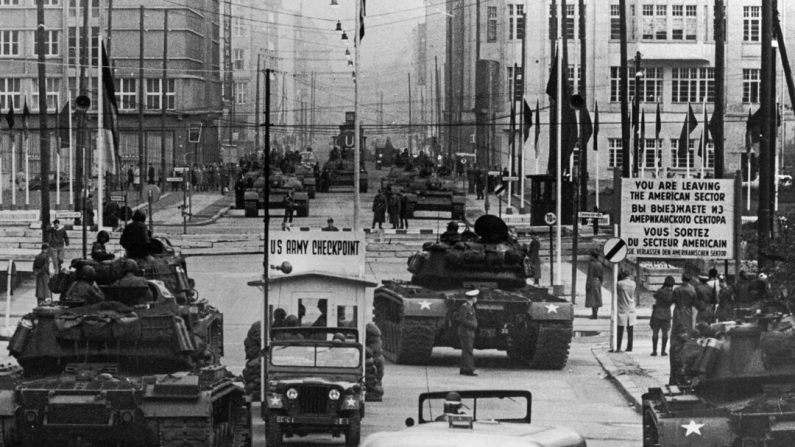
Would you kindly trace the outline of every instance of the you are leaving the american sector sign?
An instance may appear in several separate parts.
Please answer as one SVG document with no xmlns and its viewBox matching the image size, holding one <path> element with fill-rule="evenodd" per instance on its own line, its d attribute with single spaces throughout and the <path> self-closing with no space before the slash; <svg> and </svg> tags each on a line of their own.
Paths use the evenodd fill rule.
<svg viewBox="0 0 795 447">
<path fill-rule="evenodd" d="M 735 209 L 734 180 L 719 179 L 622 179 L 620 231 L 622 238 L 627 242 L 628 256 L 659 258 L 692 258 L 731 259 L 734 255 L 734 215 Z"/>
</svg>

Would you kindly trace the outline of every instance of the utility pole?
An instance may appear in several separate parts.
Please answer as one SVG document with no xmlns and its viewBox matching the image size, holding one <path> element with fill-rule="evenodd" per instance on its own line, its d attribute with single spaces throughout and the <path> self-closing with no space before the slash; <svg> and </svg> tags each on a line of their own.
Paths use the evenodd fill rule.
<svg viewBox="0 0 795 447">
<path fill-rule="evenodd" d="M 776 231 L 775 223 L 776 200 L 775 187 L 777 180 L 776 163 L 777 153 L 778 119 L 779 113 L 777 99 L 777 56 L 776 54 L 777 46 L 772 46 L 775 41 L 775 24 L 777 17 L 777 8 L 778 0 L 770 0 L 771 8 L 771 21 L 769 27 L 771 38 L 767 41 L 771 44 L 770 61 L 770 97 L 771 99 L 769 115 L 770 139 L 769 137 L 768 169 L 766 177 L 760 177 L 760 183 L 763 179 L 767 181 L 769 194 L 768 199 L 768 208 L 770 212 L 768 219 L 768 224 L 771 240 Z"/>
<path fill-rule="evenodd" d="M 75 211 L 83 211 L 83 191 L 87 186 L 85 179 L 87 173 L 86 158 L 87 124 L 87 111 L 78 108 L 76 112 L 77 126 L 77 162 L 75 166 L 75 184 L 74 195 Z M 80 69 L 79 96 L 86 96 L 88 91 L 86 75 L 86 68 L 88 64 L 88 34 L 89 30 L 88 23 L 88 0 L 81 0 L 80 6 L 83 14 L 79 40 L 80 54 L 79 61 Z"/>
<path fill-rule="evenodd" d="M 138 97 L 138 160 L 139 180 L 144 172 L 144 163 L 145 159 L 144 146 L 144 113 L 145 101 L 144 90 L 145 86 L 144 67 L 144 50 L 145 14 L 145 10 L 144 6 L 140 6 L 139 13 L 139 62 L 138 85 L 137 95 Z M 142 189 L 139 182 L 138 192 L 139 198 L 142 198 Z"/>
<path fill-rule="evenodd" d="M 413 156 L 413 145 L 412 143 L 413 137 L 412 108 L 411 82 L 411 76 L 409 71 L 408 76 L 408 142 L 409 154 Z"/>
<path fill-rule="evenodd" d="M 763 1 L 761 8 L 762 22 L 761 31 L 762 35 L 760 81 L 760 111 L 762 127 L 761 129 L 759 167 L 759 196 L 757 213 L 758 219 L 758 263 L 761 270 L 767 267 L 767 258 L 766 254 L 771 236 L 771 229 L 770 220 L 772 213 L 770 206 L 771 191 L 767 179 L 771 171 L 772 159 L 771 132 L 772 128 L 770 112 L 775 101 L 772 92 L 772 84 L 775 78 L 772 68 L 773 6 L 772 1 Z"/>
<path fill-rule="evenodd" d="M 164 9 L 163 36 L 162 82 L 161 97 L 162 98 L 161 123 L 160 178 L 165 182 L 166 174 L 166 129 L 167 107 L 167 101 L 168 97 L 167 93 L 168 79 L 167 69 L 168 51 L 168 9 Z M 160 188 L 165 188 L 165 183 L 161 183 Z"/>
<path fill-rule="evenodd" d="M 256 77 L 255 111 L 255 138 L 254 149 L 255 153 L 258 149 L 260 144 L 260 95 L 261 87 L 260 89 L 261 61 L 261 54 L 258 54 L 257 60 Z"/>
<path fill-rule="evenodd" d="M 441 129 L 442 123 L 441 100 L 441 90 L 439 73 L 438 62 L 438 58 L 439 57 L 435 56 L 435 75 L 436 97 L 436 130 L 437 144 L 441 150 Z"/>
<path fill-rule="evenodd" d="M 311 99 L 309 113 L 310 114 L 309 119 L 309 146 L 313 145 L 314 139 L 315 116 L 316 94 L 316 73 L 313 71 L 311 74 Z"/>
<path fill-rule="evenodd" d="M 633 100 L 633 124 L 639 123 L 640 109 L 640 100 L 641 64 L 641 53 L 637 51 L 634 59 L 635 79 L 635 92 Z M 640 144 L 645 144 L 645 142 L 641 143 L 639 140 L 640 128 L 639 130 L 639 124 L 633 128 L 634 136 L 633 140 L 632 173 L 632 177 L 637 177 L 639 172 L 640 160 L 641 155 Z"/>
<path fill-rule="evenodd" d="M 579 0 L 579 29 L 580 51 L 580 67 L 579 92 L 584 101 L 583 108 L 580 113 L 584 113 L 588 103 L 586 100 L 587 96 L 587 77 L 586 14 L 585 4 L 584 0 Z M 580 210 L 588 211 L 588 181 L 589 177 L 588 166 L 588 158 L 587 141 L 580 139 L 579 158 Z M 599 169 L 598 165 L 595 169 Z"/>
<path fill-rule="evenodd" d="M 715 71 L 715 105 L 713 113 L 714 124 L 713 133 L 714 155 L 714 177 L 719 179 L 724 177 L 725 166 L 724 157 L 724 118 L 726 105 L 725 92 L 725 52 L 726 30 L 726 15 L 724 0 L 715 0 L 714 9 Z"/>
<path fill-rule="evenodd" d="M 548 168 L 555 164 L 555 160 L 556 154 L 560 149 L 557 144 L 559 128 L 558 130 L 557 107 L 557 93 L 554 98 L 550 98 L 549 117 L 549 145 L 550 149 L 549 154 Z M 556 58 L 561 56 L 558 52 L 557 44 L 558 32 L 558 8 L 556 0 L 552 0 L 550 11 L 551 16 L 549 21 L 550 29 L 551 59 L 553 64 L 557 64 Z M 547 172 L 551 175 L 555 175 L 555 172 Z"/>
<path fill-rule="evenodd" d="M 45 53 L 45 36 L 46 32 L 44 14 L 44 0 L 36 0 L 37 16 L 36 47 L 38 59 L 38 84 L 39 106 L 39 128 L 40 156 L 40 179 L 47 179 L 50 171 L 50 150 L 47 114 L 46 66 Z M 41 181 L 41 206 L 42 240 L 46 240 L 47 236 L 46 232 L 50 219 L 50 193 L 48 181 Z M 12 179 L 15 171 L 12 169 Z"/>
<path fill-rule="evenodd" d="M 621 60 L 619 93 L 621 96 L 621 113 L 622 135 L 622 177 L 626 178 L 630 177 L 630 124 L 628 121 L 629 108 L 628 99 L 628 74 L 627 23 L 626 0 L 619 0 L 620 18 L 620 58 Z"/>
</svg>

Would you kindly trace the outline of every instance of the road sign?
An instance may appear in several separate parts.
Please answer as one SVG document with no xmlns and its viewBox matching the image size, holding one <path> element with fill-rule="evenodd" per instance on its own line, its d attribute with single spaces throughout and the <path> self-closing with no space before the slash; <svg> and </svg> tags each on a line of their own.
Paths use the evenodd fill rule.
<svg viewBox="0 0 795 447">
<path fill-rule="evenodd" d="M 492 176 L 497 176 L 501 175 L 501 172 L 499 171 L 489 171 L 488 170 L 487 175 Z"/>
<path fill-rule="evenodd" d="M 556 213 L 549 212 L 545 214 L 544 219 L 546 224 L 552 226 L 550 225 L 554 225 L 557 222 L 557 218 L 555 214 Z"/>
<path fill-rule="evenodd" d="M 614 264 L 622 261 L 626 258 L 627 252 L 627 244 L 622 238 L 611 238 L 604 243 L 603 250 L 603 254 L 606 260 Z"/>
<path fill-rule="evenodd" d="M 181 182 L 183 181 L 183 177 L 167 177 L 166 180 L 168 182 Z"/>
<path fill-rule="evenodd" d="M 475 154 L 473 153 L 457 152 L 456 155 L 460 157 L 475 157 Z"/>
<path fill-rule="evenodd" d="M 503 176 L 502 179 L 502 181 L 518 181 L 520 177 L 516 176 Z"/>
<path fill-rule="evenodd" d="M 502 195 L 505 189 L 505 186 L 503 185 L 498 185 L 494 190 L 494 194 L 498 196 L 498 197 Z"/>
<path fill-rule="evenodd" d="M 199 143 L 201 137 L 202 123 L 190 123 L 188 130 L 188 143 Z"/>
<path fill-rule="evenodd" d="M 124 202 L 126 199 L 126 194 L 111 194 L 110 196 L 110 200 L 114 202 Z"/>
<path fill-rule="evenodd" d="M 603 214 L 599 212 L 579 212 L 578 215 L 579 219 L 601 219 L 603 216 Z"/>
<path fill-rule="evenodd" d="M 81 217 L 81 212 L 77 211 L 55 211 L 54 214 L 55 218 L 64 219 L 76 219 Z"/>
</svg>

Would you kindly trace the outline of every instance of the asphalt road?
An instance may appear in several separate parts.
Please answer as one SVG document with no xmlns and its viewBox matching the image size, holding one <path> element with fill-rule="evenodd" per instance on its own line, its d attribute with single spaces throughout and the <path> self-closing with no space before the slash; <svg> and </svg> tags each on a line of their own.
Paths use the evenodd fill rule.
<svg viewBox="0 0 795 447">
<path fill-rule="evenodd" d="M 432 365 L 425 367 L 395 365 L 388 362 L 384 379 L 385 397 L 382 403 L 368 403 L 366 417 L 363 422 L 363 435 L 383 430 L 401 430 L 407 417 L 416 417 L 418 394 L 428 390 L 497 388 L 517 388 L 530 390 L 533 394 L 533 424 L 570 426 L 588 438 L 588 446 L 621 447 L 637 446 L 641 441 L 641 418 L 606 378 L 591 352 L 591 346 L 606 342 L 606 337 L 602 334 L 590 337 L 575 338 L 568 364 L 562 371 L 539 371 L 511 368 L 504 353 L 494 351 L 476 351 L 480 377 L 464 377 L 458 375 L 458 351 L 450 349 L 435 349 Z M 234 255 L 230 256 L 201 256 L 188 258 L 188 273 L 196 279 L 197 290 L 225 313 L 225 362 L 234 372 L 242 369 L 244 362 L 242 342 L 251 323 L 258 319 L 262 295 L 261 291 L 245 284 L 261 274 L 262 257 L 255 255 Z M 343 440 L 317 436 L 290 442 L 295 445 L 339 445 Z M 383 266 L 368 269 L 383 275 L 405 276 L 405 265 L 394 263 L 393 272 Z"/>
</svg>

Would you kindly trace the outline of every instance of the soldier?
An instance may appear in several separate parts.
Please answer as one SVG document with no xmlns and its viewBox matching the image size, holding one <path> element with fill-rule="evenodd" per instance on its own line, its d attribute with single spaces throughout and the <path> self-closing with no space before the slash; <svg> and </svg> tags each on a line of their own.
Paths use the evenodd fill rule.
<svg viewBox="0 0 795 447">
<path fill-rule="evenodd" d="M 67 301 L 85 304 L 94 304 L 105 300 L 104 294 L 94 282 L 95 273 L 94 268 L 88 265 L 83 265 L 77 270 L 76 277 L 77 280 L 70 286 L 64 297 L 63 301 Z"/>
<path fill-rule="evenodd" d="M 689 337 L 694 327 L 693 316 L 693 310 L 698 308 L 700 304 L 697 298 L 696 291 L 691 283 L 691 276 L 685 272 L 682 277 L 682 284 L 674 289 L 672 293 L 672 297 L 674 308 L 672 319 L 672 324 L 670 354 L 670 373 L 669 384 L 674 385 L 682 383 L 684 379 L 682 375 L 681 366 L 680 353 L 682 348 Z"/>
<path fill-rule="evenodd" d="M 122 269 L 124 275 L 117 281 L 112 284 L 112 288 L 122 289 L 119 297 L 119 301 L 126 305 L 131 306 L 148 303 L 155 300 L 149 287 L 149 283 L 145 278 L 138 276 L 139 268 L 137 262 L 131 259 L 128 259 L 123 262 Z M 124 289 L 131 289 L 129 293 L 124 293 Z"/>
<path fill-rule="evenodd" d="M 51 292 L 49 288 L 50 272 L 49 266 L 50 264 L 50 248 L 48 244 L 42 244 L 40 253 L 35 258 L 33 264 L 33 272 L 35 277 L 36 283 L 35 295 L 39 304 L 40 304 L 44 301 L 51 299 Z"/>
<path fill-rule="evenodd" d="M 372 209 L 373 213 L 374 213 L 372 222 L 371 229 L 374 229 L 376 224 L 378 224 L 380 230 L 385 220 L 385 216 L 387 209 L 387 199 L 380 188 L 378 192 L 374 198 Z"/>
<path fill-rule="evenodd" d="M 590 319 L 597 319 L 599 307 L 603 306 L 601 292 L 604 274 L 602 264 L 599 260 L 599 250 L 592 250 L 587 272 L 586 285 L 586 301 L 585 306 L 592 308 L 592 314 Z"/>
<path fill-rule="evenodd" d="M 49 231 L 48 241 L 51 249 L 53 263 L 59 272 L 64 260 L 65 247 L 69 245 L 69 238 L 66 229 L 60 225 L 60 220 L 55 219 Z"/>
<path fill-rule="evenodd" d="M 447 225 L 447 229 L 440 237 L 440 241 L 449 245 L 453 245 L 461 240 L 461 236 L 458 231 L 459 227 L 458 223 L 455 221 L 450 221 Z"/>
<path fill-rule="evenodd" d="M 541 273 L 540 248 L 540 242 L 538 238 L 533 235 L 531 237 L 531 241 L 529 245 L 528 255 L 531 264 L 533 268 L 533 274 L 532 278 L 536 286 L 538 286 L 540 281 Z"/>
<path fill-rule="evenodd" d="M 465 413 L 462 409 L 463 405 L 460 394 L 457 392 L 449 392 L 445 397 L 443 408 L 443 414 L 439 416 L 435 419 L 435 422 L 445 422 L 449 420 L 450 415 L 454 415 L 465 414 Z"/>
<path fill-rule="evenodd" d="M 479 168 L 475 170 L 475 187 L 477 195 L 476 199 L 480 200 L 484 199 L 485 179 L 485 171 Z"/>
<path fill-rule="evenodd" d="M 321 231 L 341 231 L 335 225 L 334 227 L 334 222 L 333 218 L 329 217 L 327 220 L 327 226 L 321 229 Z"/>
<path fill-rule="evenodd" d="M 150 255 L 148 248 L 150 241 L 149 231 L 146 225 L 146 214 L 141 210 L 136 210 L 133 214 L 131 223 L 125 227 L 120 238 L 120 243 L 126 251 L 127 257 L 132 258 L 144 258 Z"/>
<path fill-rule="evenodd" d="M 459 308 L 454 315 L 453 319 L 458 328 L 457 330 L 461 349 L 460 370 L 460 375 L 472 376 L 476 376 L 474 360 L 474 343 L 478 324 L 474 306 L 476 303 L 479 290 L 475 289 L 465 293 L 466 300 Z"/>
<path fill-rule="evenodd" d="M 698 276 L 698 281 L 695 285 L 696 295 L 700 305 L 699 311 L 697 315 L 697 322 L 703 322 L 709 324 L 713 322 L 715 314 L 715 307 L 717 304 L 717 299 L 716 290 L 709 283 L 709 277 L 701 275 Z"/>
<path fill-rule="evenodd" d="M 151 185 L 155 183 L 155 169 L 151 163 L 150 163 L 148 167 L 147 176 L 148 179 L 147 183 Z"/>
<path fill-rule="evenodd" d="M 399 196 L 399 206 L 400 204 L 399 213 L 399 218 L 400 228 L 408 229 L 409 226 L 408 221 L 409 214 L 408 205 L 409 201 L 406 195 L 401 193 Z"/>
<path fill-rule="evenodd" d="M 292 191 L 288 191 L 283 198 L 284 214 L 283 223 L 288 223 L 286 222 L 292 223 L 293 221 L 294 205 L 294 201 Z"/>
<path fill-rule="evenodd" d="M 662 332 L 661 356 L 667 356 L 666 349 L 672 317 L 671 311 L 671 307 L 673 299 L 673 287 L 675 284 L 675 279 L 671 276 L 667 276 L 664 280 L 662 287 L 654 293 L 655 302 L 653 306 L 650 321 L 650 325 L 653 332 L 652 337 L 652 351 L 651 356 L 657 356 L 657 346 L 659 333 Z"/>
<path fill-rule="evenodd" d="M 105 244 L 110 240 L 109 234 L 104 230 L 97 233 L 97 240 L 92 244 L 91 255 L 92 259 L 99 262 L 110 260 L 114 259 L 115 255 L 108 253 L 106 250 Z"/>
</svg>

